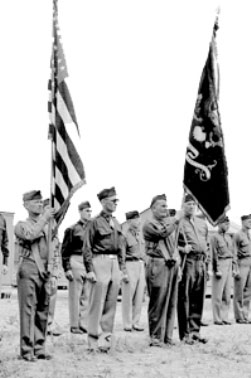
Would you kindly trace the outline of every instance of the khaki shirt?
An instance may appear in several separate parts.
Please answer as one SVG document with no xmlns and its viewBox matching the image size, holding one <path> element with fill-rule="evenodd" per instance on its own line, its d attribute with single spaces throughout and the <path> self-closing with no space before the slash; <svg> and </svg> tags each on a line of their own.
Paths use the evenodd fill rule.
<svg viewBox="0 0 251 378">
<path fill-rule="evenodd" d="M 138 234 L 132 229 L 128 229 L 126 233 L 125 234 L 125 255 L 126 261 L 141 260 L 145 260 L 144 246 L 144 242 L 141 237 L 140 233 Z"/>
<path fill-rule="evenodd" d="M 234 244 L 231 236 L 227 233 L 223 233 L 218 231 L 218 232 L 213 235 L 212 235 L 211 239 L 212 257 L 212 267 L 214 272 L 220 271 L 219 266 L 219 260 L 224 259 L 229 259 L 229 258 L 233 260 L 233 265 L 236 265 L 236 257 L 234 253 Z"/>
<path fill-rule="evenodd" d="M 251 255 L 251 238 L 248 233 L 242 230 L 240 231 L 234 235 L 234 243 L 235 253 L 238 259 L 239 258 L 240 259 L 246 257 L 250 257 Z"/>
<path fill-rule="evenodd" d="M 59 242 L 57 238 L 54 238 L 51 245 L 52 249 L 52 255 L 51 260 L 53 261 L 48 261 L 49 254 L 48 245 L 48 226 L 42 214 L 39 218 L 35 219 L 30 217 L 24 221 L 20 221 L 15 225 L 14 231 L 17 241 L 19 248 L 19 256 L 20 260 L 27 258 L 33 261 L 35 261 L 32 250 L 32 248 L 34 245 L 38 248 L 40 257 L 43 263 L 46 271 L 50 264 L 52 275 L 57 276 L 59 267 L 59 260 L 58 256 L 59 250 Z"/>
</svg>

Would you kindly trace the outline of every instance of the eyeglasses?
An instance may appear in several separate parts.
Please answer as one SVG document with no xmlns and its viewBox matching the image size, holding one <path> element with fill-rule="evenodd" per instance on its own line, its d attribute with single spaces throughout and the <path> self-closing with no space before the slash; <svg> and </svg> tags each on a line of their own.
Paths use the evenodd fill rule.
<svg viewBox="0 0 251 378">
<path fill-rule="evenodd" d="M 117 199 L 109 199 L 109 201 L 115 204 L 117 204 L 119 200 Z"/>
</svg>

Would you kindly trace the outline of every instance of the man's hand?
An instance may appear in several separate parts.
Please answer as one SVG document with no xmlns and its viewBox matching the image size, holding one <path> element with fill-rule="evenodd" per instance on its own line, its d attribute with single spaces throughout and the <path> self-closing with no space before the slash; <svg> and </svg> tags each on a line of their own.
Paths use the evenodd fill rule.
<svg viewBox="0 0 251 378">
<path fill-rule="evenodd" d="M 50 207 L 51 206 L 47 206 L 44 208 L 44 212 L 43 215 L 47 220 L 47 221 L 53 218 L 53 217 L 55 213 L 55 209 Z"/>
<path fill-rule="evenodd" d="M 95 283 L 97 281 L 95 273 L 92 271 L 90 272 L 88 272 L 86 276 L 86 279 L 93 283 Z"/>
<path fill-rule="evenodd" d="M 193 248 L 190 244 L 186 244 L 183 251 L 186 255 L 187 254 L 191 252 Z"/>
<path fill-rule="evenodd" d="M 240 273 L 237 271 L 233 271 L 232 274 L 233 278 L 237 280 L 241 279 L 240 278 Z"/>
<path fill-rule="evenodd" d="M 222 278 L 222 272 L 220 271 L 216 271 L 215 273 L 215 277 L 218 279 Z"/>
<path fill-rule="evenodd" d="M 123 281 L 125 283 L 129 283 L 130 281 L 127 273 L 122 272 L 121 277 L 121 281 Z"/>
<path fill-rule="evenodd" d="M 65 277 L 68 279 L 66 280 L 73 281 L 73 277 L 74 279 L 73 275 L 72 270 L 68 269 L 70 270 L 67 270 L 65 273 Z"/>
<path fill-rule="evenodd" d="M 5 275 L 8 273 L 8 269 L 7 265 L 3 265 L 2 268 L 2 274 Z"/>
</svg>

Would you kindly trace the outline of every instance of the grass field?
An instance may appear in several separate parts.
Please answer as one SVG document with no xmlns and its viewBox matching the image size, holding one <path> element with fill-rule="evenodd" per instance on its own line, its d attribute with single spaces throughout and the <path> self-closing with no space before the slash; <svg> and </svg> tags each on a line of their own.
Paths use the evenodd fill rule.
<svg viewBox="0 0 251 378">
<path fill-rule="evenodd" d="M 188 377 L 195 378 L 199 377 L 206 378 L 222 377 L 231 378 L 251 378 L 251 325 L 240 325 L 234 323 L 230 326 L 217 326 L 212 324 L 211 300 L 207 298 L 205 303 L 204 318 L 210 325 L 201 329 L 202 335 L 208 337 L 209 341 L 207 345 L 197 344 L 192 346 L 184 345 L 179 342 L 177 329 L 174 330 L 174 339 L 178 343 L 174 347 L 163 349 L 148 346 L 147 312 L 147 300 L 145 301 L 142 313 L 142 325 L 146 326 L 144 332 L 125 333 L 122 328 L 121 303 L 118 302 L 116 317 L 115 332 L 112 350 L 108 355 L 99 354 L 91 355 L 87 353 L 86 335 L 73 335 L 69 333 L 69 328 L 67 294 L 65 290 L 59 291 L 56 312 L 56 321 L 62 328 L 64 332 L 60 337 L 49 337 L 47 341 L 47 352 L 52 353 L 54 357 L 51 361 L 39 361 L 35 363 L 29 363 L 18 360 L 19 346 L 19 330 L 18 307 L 15 288 L 10 298 L 0 300 L 0 333 L 2 337 L 0 344 L 0 377 L 11 378 L 24 378 L 28 377 L 43 378 L 49 377 L 58 378 L 70 377 L 75 378 L 79 377 L 92 378 L 131 378 L 135 377 L 144 378 L 179 378 Z M 229 319 L 233 321 L 232 308 Z"/>
</svg>

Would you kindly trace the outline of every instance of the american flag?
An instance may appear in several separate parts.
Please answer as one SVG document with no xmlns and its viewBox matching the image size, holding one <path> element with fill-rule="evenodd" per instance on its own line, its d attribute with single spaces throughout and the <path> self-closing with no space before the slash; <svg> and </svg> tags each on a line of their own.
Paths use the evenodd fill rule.
<svg viewBox="0 0 251 378">
<path fill-rule="evenodd" d="M 51 77 L 48 88 L 50 93 L 48 108 L 50 116 L 49 137 L 52 142 L 52 169 L 51 198 L 52 206 L 56 209 L 57 213 L 55 218 L 58 223 L 61 222 L 69 206 L 70 199 L 77 189 L 81 187 L 85 182 L 85 173 L 82 161 L 77 151 L 77 147 L 80 137 L 78 125 L 72 101 L 66 82 L 68 75 L 66 63 L 62 45 L 58 21 L 58 13 L 57 0 L 53 0 L 53 42 L 51 62 Z"/>
</svg>

